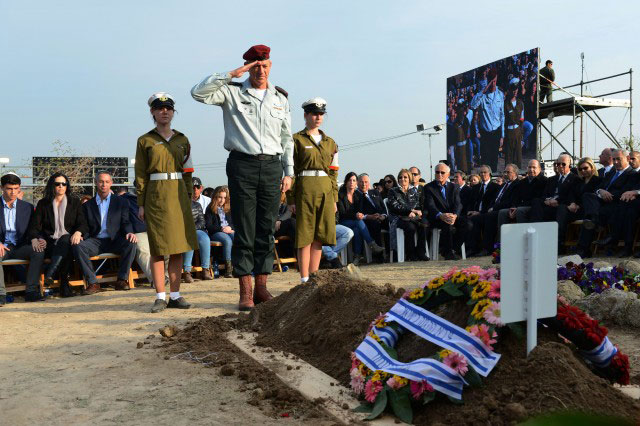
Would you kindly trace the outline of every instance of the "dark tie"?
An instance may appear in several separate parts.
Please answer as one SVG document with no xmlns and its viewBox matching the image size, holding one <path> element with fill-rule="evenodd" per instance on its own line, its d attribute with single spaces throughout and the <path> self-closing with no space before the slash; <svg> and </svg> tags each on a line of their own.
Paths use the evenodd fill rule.
<svg viewBox="0 0 640 426">
<path fill-rule="evenodd" d="M 617 171 L 610 181 L 605 189 L 606 190 L 610 189 L 609 188 L 613 183 L 619 176 L 622 173 L 619 171 Z"/>
</svg>

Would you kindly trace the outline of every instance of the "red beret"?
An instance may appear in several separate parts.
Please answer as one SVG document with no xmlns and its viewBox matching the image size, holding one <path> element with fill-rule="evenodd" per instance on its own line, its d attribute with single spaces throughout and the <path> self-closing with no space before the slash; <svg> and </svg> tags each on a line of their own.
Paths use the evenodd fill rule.
<svg viewBox="0 0 640 426">
<path fill-rule="evenodd" d="M 270 47 L 263 45 L 254 45 L 243 55 L 243 59 L 247 61 L 252 62 L 258 60 L 264 60 L 269 59 Z"/>
</svg>

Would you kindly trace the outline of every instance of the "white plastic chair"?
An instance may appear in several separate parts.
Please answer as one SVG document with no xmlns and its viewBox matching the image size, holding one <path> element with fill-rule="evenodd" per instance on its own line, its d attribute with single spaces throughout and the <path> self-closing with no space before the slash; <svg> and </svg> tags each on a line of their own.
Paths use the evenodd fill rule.
<svg viewBox="0 0 640 426">
<path fill-rule="evenodd" d="M 439 241 L 440 237 L 441 229 L 437 228 L 432 228 L 431 239 L 431 260 L 439 260 Z M 462 243 L 461 249 L 462 259 L 466 259 L 466 252 L 465 243 Z"/>
</svg>

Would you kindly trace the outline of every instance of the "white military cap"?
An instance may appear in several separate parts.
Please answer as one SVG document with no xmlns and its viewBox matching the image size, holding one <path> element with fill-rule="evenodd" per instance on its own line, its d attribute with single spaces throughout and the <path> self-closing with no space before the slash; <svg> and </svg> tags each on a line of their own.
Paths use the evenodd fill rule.
<svg viewBox="0 0 640 426">
<path fill-rule="evenodd" d="M 512 78 L 509 82 L 510 85 L 518 85 L 520 81 L 519 78 L 513 77 L 515 78 Z"/>
<path fill-rule="evenodd" d="M 173 108 L 175 102 L 172 96 L 165 92 L 159 92 L 152 95 L 148 100 L 148 105 L 153 108 L 158 108 L 164 106 L 168 106 Z"/>
<path fill-rule="evenodd" d="M 326 106 L 327 102 L 323 98 L 315 97 L 303 103 L 302 106 L 303 110 L 308 113 L 312 112 L 321 113 L 326 113 Z"/>
</svg>

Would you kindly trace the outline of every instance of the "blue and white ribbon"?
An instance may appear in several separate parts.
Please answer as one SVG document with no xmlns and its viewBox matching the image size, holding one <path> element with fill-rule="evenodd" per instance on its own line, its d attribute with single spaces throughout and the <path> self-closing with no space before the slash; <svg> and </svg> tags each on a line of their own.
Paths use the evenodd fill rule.
<svg viewBox="0 0 640 426">
<path fill-rule="evenodd" d="M 425 339 L 444 348 L 457 352 L 464 356 L 468 363 L 472 365 L 479 374 L 486 377 L 495 366 L 500 358 L 499 354 L 493 352 L 482 340 L 463 329 L 428 311 L 401 298 L 391 309 L 387 314 L 387 320 L 395 322 Z"/>
<path fill-rule="evenodd" d="M 599 368 L 604 368 L 608 367 L 612 359 L 618 351 L 616 347 L 611 343 L 608 337 L 605 337 L 602 343 L 597 347 L 589 351 L 580 351 L 586 359 Z"/>
<path fill-rule="evenodd" d="M 396 331 L 393 327 L 387 326 L 382 328 L 378 328 L 374 326 L 373 331 L 381 340 L 384 343 L 388 346 L 394 348 L 403 330 L 399 326 L 400 330 Z"/>
<path fill-rule="evenodd" d="M 409 363 L 404 363 L 393 359 L 388 354 L 380 345 L 376 340 L 368 335 L 355 351 L 357 358 L 365 364 L 370 370 L 379 370 L 419 382 L 424 380 L 428 383 L 436 390 L 457 399 L 462 399 L 462 390 L 466 382 L 457 372 L 446 365 L 436 360 L 428 358 L 422 358 Z"/>
</svg>

